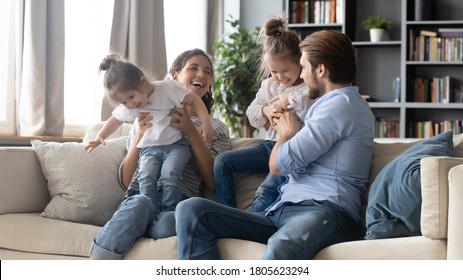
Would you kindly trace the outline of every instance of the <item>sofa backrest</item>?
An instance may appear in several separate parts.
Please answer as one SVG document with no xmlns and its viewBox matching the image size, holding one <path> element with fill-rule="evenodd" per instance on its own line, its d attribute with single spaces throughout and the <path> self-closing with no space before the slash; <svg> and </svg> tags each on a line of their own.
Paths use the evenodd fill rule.
<svg viewBox="0 0 463 280">
<path fill-rule="evenodd" d="M 0 147 L 0 176 L 1 180 L 0 187 L 0 214 L 13 213 L 42 212 L 50 200 L 49 193 L 47 187 L 47 182 L 44 177 L 39 163 L 32 147 Z"/>
</svg>

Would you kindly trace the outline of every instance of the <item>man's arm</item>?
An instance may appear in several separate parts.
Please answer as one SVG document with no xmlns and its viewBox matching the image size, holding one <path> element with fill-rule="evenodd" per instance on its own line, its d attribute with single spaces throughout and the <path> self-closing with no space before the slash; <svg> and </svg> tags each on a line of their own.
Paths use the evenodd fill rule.
<svg viewBox="0 0 463 280">
<path fill-rule="evenodd" d="M 269 164 L 269 168 L 272 175 L 277 176 L 281 176 L 282 174 L 278 166 L 278 150 L 281 145 L 285 143 L 295 135 L 297 134 L 301 127 L 301 122 L 296 115 L 291 112 L 282 112 L 279 118 L 273 118 L 272 121 L 273 122 L 272 126 L 277 132 L 280 136 L 272 150 L 270 157 Z"/>
</svg>

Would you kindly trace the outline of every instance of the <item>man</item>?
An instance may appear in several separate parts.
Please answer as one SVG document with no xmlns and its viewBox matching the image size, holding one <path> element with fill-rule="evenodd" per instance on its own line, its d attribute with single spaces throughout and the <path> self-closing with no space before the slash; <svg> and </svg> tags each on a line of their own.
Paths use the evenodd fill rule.
<svg viewBox="0 0 463 280">
<path fill-rule="evenodd" d="M 356 73 L 355 53 L 351 41 L 345 34 L 335 31 L 324 30 L 311 34 L 300 43 L 302 54 L 300 62 L 302 67 L 301 77 L 309 88 L 309 97 L 313 99 L 320 97 L 312 106 L 302 124 L 292 112 L 283 112 L 279 117 L 272 120 L 274 128 L 280 136 L 271 153 L 269 167 L 273 175 L 288 175 L 288 181 L 280 187 L 280 197 L 263 213 L 252 213 L 218 204 L 202 198 L 194 198 L 183 201 L 176 207 L 176 224 L 180 259 L 220 259 L 220 254 L 216 242 L 216 238 L 234 238 L 254 241 L 268 244 L 262 259 L 311 259 L 320 249 L 336 243 L 352 240 L 361 228 L 362 223 L 361 204 L 365 191 L 368 178 L 373 147 L 374 127 L 374 117 L 368 105 L 361 97 L 357 87 L 352 86 Z"/>
</svg>

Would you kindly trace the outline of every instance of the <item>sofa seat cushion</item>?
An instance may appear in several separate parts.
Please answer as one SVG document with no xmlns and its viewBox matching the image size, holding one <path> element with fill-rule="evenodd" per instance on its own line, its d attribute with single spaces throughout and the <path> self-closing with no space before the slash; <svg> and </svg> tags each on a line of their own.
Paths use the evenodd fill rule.
<svg viewBox="0 0 463 280">
<path fill-rule="evenodd" d="M 20 251 L 44 254 L 50 254 L 87 257 L 91 243 L 94 237 L 99 231 L 100 227 L 84 224 L 75 223 L 59 220 L 41 217 L 39 213 L 23 213 L 21 214 L 8 214 L 0 215 L 0 247 Z"/>
<path fill-rule="evenodd" d="M 407 237 L 386 239 L 366 240 L 362 240 L 340 243 L 332 245 L 321 250 L 314 258 L 316 260 L 327 260 L 331 259 L 342 260 L 441 260 L 446 259 L 447 253 L 447 245 L 446 240 L 442 239 L 433 240 L 422 236 L 415 236 L 413 237 Z"/>
<path fill-rule="evenodd" d="M 90 225 L 40 217 L 40 213 L 23 213 L 21 214 L 8 214 L 0 215 L 0 248 L 16 251 L 18 256 L 22 255 L 18 252 L 30 253 L 31 257 L 35 254 L 40 254 L 68 256 L 87 258 L 93 239 L 101 229 L 101 227 Z M 156 240 L 145 238 L 141 238 L 135 243 L 134 248 L 123 258 L 127 259 L 159 259 L 165 260 L 178 258 L 176 237 Z"/>
</svg>

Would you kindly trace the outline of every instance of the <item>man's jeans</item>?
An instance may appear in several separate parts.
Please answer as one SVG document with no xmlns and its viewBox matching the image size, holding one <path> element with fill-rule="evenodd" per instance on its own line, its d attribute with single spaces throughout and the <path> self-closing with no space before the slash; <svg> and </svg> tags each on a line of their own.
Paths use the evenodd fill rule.
<svg viewBox="0 0 463 280">
<path fill-rule="evenodd" d="M 344 209 L 332 203 L 325 201 L 316 201 L 312 200 L 299 203 L 287 203 L 266 216 L 262 213 L 253 213 L 227 206 L 201 198 L 191 198 L 181 202 L 177 207 L 175 214 L 180 259 L 220 259 L 220 253 L 216 242 L 218 238 L 232 238 L 248 240 L 268 244 L 261 259 L 311 259 L 317 252 L 323 248 L 336 243 L 352 240 L 360 228 L 360 224 L 356 223 Z"/>
<path fill-rule="evenodd" d="M 174 211 L 161 212 L 156 217 L 154 205 L 146 195 L 135 194 L 126 198 L 119 206 L 117 210 L 95 238 L 90 251 L 90 256 L 96 259 L 105 259 L 107 260 L 120 259 L 131 249 L 136 241 L 140 237 L 146 237 L 156 239 L 164 238 L 176 235 L 175 226 L 175 220 Z"/>
<path fill-rule="evenodd" d="M 214 163 L 214 171 L 216 191 L 216 201 L 227 206 L 236 207 L 236 198 L 234 180 L 234 173 L 268 173 L 267 177 L 258 188 L 253 203 L 252 212 L 258 212 L 263 211 L 276 200 L 279 194 L 278 187 L 287 180 L 285 176 L 274 176 L 269 173 L 269 160 L 272 149 L 276 141 L 267 140 L 262 143 L 255 146 L 225 152 L 216 156 Z"/>
<path fill-rule="evenodd" d="M 132 196 L 133 190 L 138 191 L 152 200 L 155 207 L 156 214 L 162 211 L 173 211 L 178 203 L 182 200 L 181 185 L 183 171 L 191 155 L 190 147 L 185 137 L 170 145 L 152 146 L 144 148 L 140 153 L 139 166 L 130 185 L 128 194 Z M 158 199 L 158 180 L 162 190 L 162 199 Z"/>
</svg>

